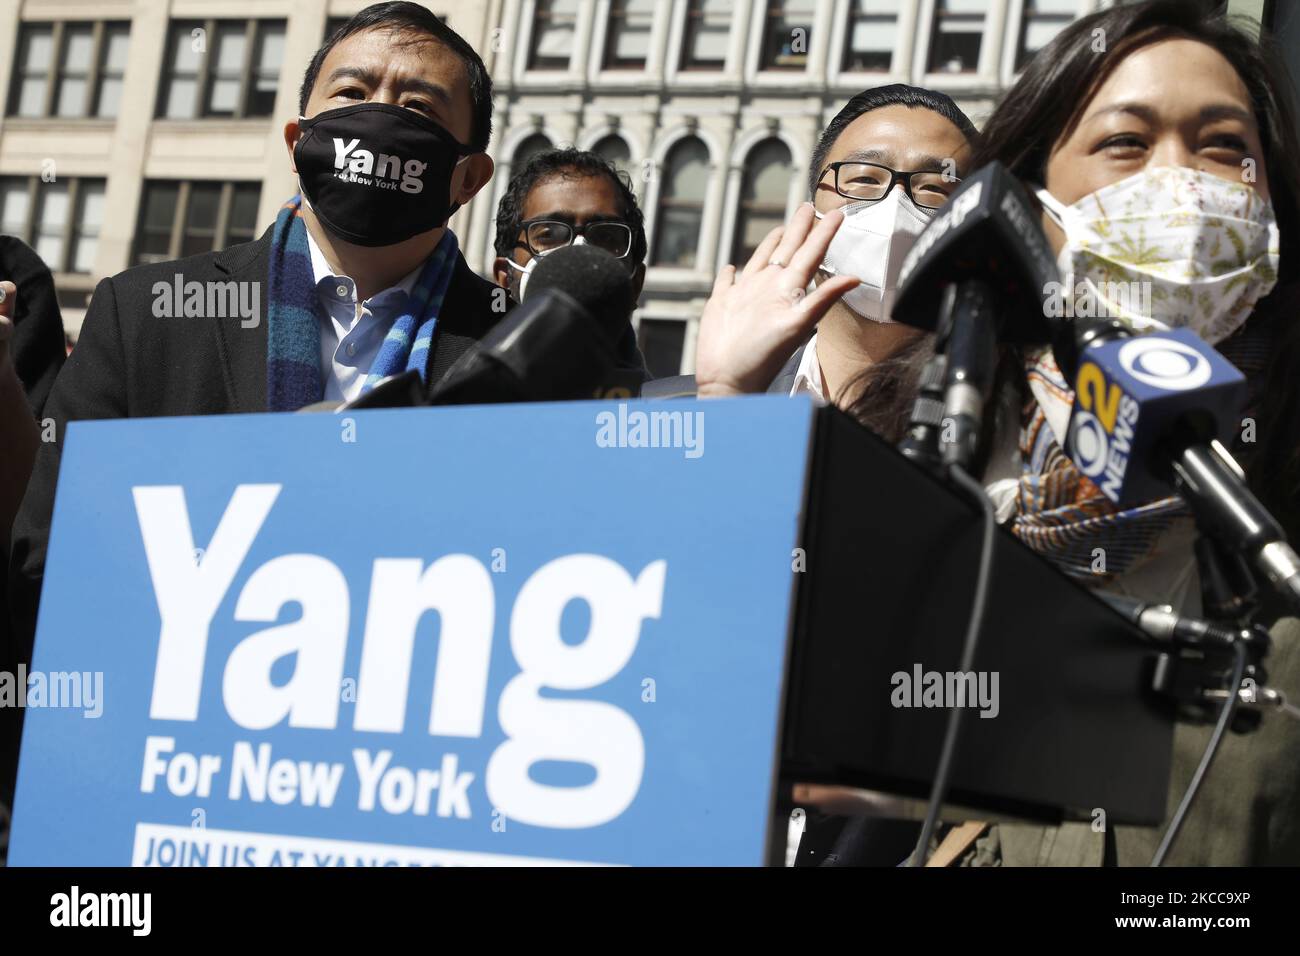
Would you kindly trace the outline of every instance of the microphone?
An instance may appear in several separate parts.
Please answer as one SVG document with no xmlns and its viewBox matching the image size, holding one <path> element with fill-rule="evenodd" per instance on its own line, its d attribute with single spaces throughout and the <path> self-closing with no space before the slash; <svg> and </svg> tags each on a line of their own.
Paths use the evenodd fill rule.
<svg viewBox="0 0 1300 956">
<path fill-rule="evenodd" d="M 1228 647 L 1244 635 L 1241 629 L 1181 615 L 1169 605 L 1151 604 L 1135 598 L 1097 590 L 1094 594 L 1149 636 L 1157 640 L 1196 646 L 1219 644 Z M 1245 634 L 1250 635 L 1250 630 L 1246 629 Z"/>
<path fill-rule="evenodd" d="M 1001 163 L 989 163 L 963 181 L 938 214 L 926 226 L 900 267 L 899 286 L 892 313 L 894 320 L 937 334 L 947 365 L 944 393 L 944 424 L 952 426 L 941 451 L 944 463 L 968 466 L 976 452 L 984 411 L 996 369 L 996 346 L 999 341 L 1024 344 L 1046 343 L 1051 339 L 1045 304 L 1051 291 L 1060 284 L 1056 260 L 1022 185 Z"/>
<path fill-rule="evenodd" d="M 418 372 L 410 371 L 384 379 L 359 397 L 342 405 L 321 403 L 311 409 L 345 410 L 438 405 L 636 397 L 647 376 L 629 320 L 634 303 L 630 273 L 620 261 L 600 248 L 582 245 L 561 248 L 538 260 L 528 284 L 524 303 L 513 309 L 457 361 L 427 395 Z M 621 352 L 630 337 L 631 353 Z"/>
<path fill-rule="evenodd" d="M 595 318 L 613 347 L 617 365 L 606 373 L 592 398 L 623 398 L 639 396 L 642 383 L 650 377 L 638 347 L 631 319 L 636 303 L 631 282 L 631 275 L 624 261 L 595 246 L 584 244 L 564 247 L 542 257 L 534 268 L 526 288 L 525 300 L 547 289 L 557 289 L 568 294 Z"/>
<path fill-rule="evenodd" d="M 594 246 L 566 246 L 539 259 L 530 277 L 524 302 L 515 308 L 454 364 L 429 398 L 434 405 L 586 399 L 604 397 L 636 397 L 646 376 L 643 364 L 633 367 L 628 357 L 619 351 L 625 331 L 630 332 L 630 317 L 633 300 L 630 274 L 617 258 Z"/>
<path fill-rule="evenodd" d="M 439 386 L 430 394 L 430 403 L 436 405 L 567 400 L 590 398 L 598 391 L 618 362 L 613 347 L 597 320 L 568 293 L 552 288 L 527 295 L 527 302 L 515 308 L 453 365 Z"/>
<path fill-rule="evenodd" d="M 296 413 L 340 412 L 376 408 L 397 408 L 418 407 L 427 404 L 420 374 L 415 369 L 383 378 L 371 388 L 351 400 L 321 400 L 298 409 Z"/>
<path fill-rule="evenodd" d="M 375 408 L 396 408 L 417 407 L 426 404 L 422 379 L 418 371 L 409 370 L 402 373 L 389 376 L 381 380 L 356 398 L 341 404 L 339 411 Z"/>
<path fill-rule="evenodd" d="M 621 261 L 603 249 L 587 244 L 565 246 L 538 259 L 530 275 L 524 302 L 549 289 L 558 289 L 566 293 L 595 318 L 611 345 L 616 343 L 635 306 L 632 295 L 631 275 Z"/>
<path fill-rule="evenodd" d="M 1064 449 L 1076 467 L 1119 507 L 1127 507 L 1175 492 L 1187 501 L 1201 529 L 1232 551 L 1245 555 L 1279 591 L 1300 606 L 1300 558 L 1288 544 L 1282 527 L 1247 487 L 1244 472 L 1225 447 L 1235 430 L 1246 395 L 1246 377 L 1188 328 L 1137 335 L 1119 321 L 1085 322 L 1061 324 L 1053 350 L 1075 393 Z"/>
</svg>

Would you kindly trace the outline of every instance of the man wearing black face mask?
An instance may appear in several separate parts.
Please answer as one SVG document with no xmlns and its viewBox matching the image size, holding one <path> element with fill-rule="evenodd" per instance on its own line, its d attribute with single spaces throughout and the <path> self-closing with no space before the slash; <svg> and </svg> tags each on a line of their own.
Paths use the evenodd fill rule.
<svg viewBox="0 0 1300 956">
<path fill-rule="evenodd" d="M 175 262 L 138 267 L 99 283 L 77 343 L 46 404 L 45 414 L 56 421 L 58 442 L 43 445 L 14 528 L 10 589 L 15 639 L 0 667 L 29 662 L 62 442 L 68 420 L 297 410 L 323 399 L 352 399 L 385 376 L 417 369 L 431 387 L 474 341 L 482 337 L 505 312 L 509 297 L 468 269 L 446 220 L 490 180 L 491 83 L 481 60 L 468 44 L 422 6 L 398 2 L 369 6 L 334 33 L 314 57 L 303 81 L 298 114 L 285 128 L 285 140 L 301 189 L 258 241 Z M 172 306 L 174 288 L 204 290 L 191 302 L 188 291 L 180 316 Z M 212 309 L 212 302 L 250 304 L 230 318 L 230 308 Z"/>
<path fill-rule="evenodd" d="M 285 139 L 302 197 L 286 205 L 272 231 L 268 279 L 270 283 L 267 400 L 271 410 L 300 407 L 318 399 L 352 399 L 384 376 L 418 368 L 431 386 L 458 355 L 505 311 L 507 299 L 469 270 L 445 221 L 490 179 L 494 165 L 484 151 L 490 135 L 491 85 L 481 61 L 462 39 L 420 6 L 391 2 L 366 9 L 341 28 L 317 54 L 307 71 L 300 97 L 300 118 L 285 125 Z M 322 392 L 316 392 L 311 336 L 318 327 Z M 314 328 L 293 304 L 304 300 L 317 305 Z"/>
</svg>

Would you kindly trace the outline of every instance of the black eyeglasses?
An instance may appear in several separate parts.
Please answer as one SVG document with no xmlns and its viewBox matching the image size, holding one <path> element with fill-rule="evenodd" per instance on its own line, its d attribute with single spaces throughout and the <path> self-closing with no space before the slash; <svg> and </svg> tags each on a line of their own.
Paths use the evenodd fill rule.
<svg viewBox="0 0 1300 956">
<path fill-rule="evenodd" d="M 582 236 L 588 244 L 604 250 L 617 258 L 626 257 L 630 253 L 632 242 L 632 229 L 625 223 L 614 221 L 596 221 L 579 226 L 559 220 L 542 219 L 527 221 L 521 224 L 524 234 L 523 243 L 532 255 L 539 258 L 549 253 L 572 244 L 577 236 Z"/>
<path fill-rule="evenodd" d="M 880 164 L 857 161 L 841 161 L 828 164 L 822 171 L 818 179 L 819 184 L 829 170 L 834 172 L 834 188 L 839 195 L 858 201 L 873 201 L 885 198 L 897 182 L 902 182 L 907 195 L 917 206 L 933 209 L 943 205 L 960 184 L 960 179 L 938 170 L 899 171 Z"/>
</svg>

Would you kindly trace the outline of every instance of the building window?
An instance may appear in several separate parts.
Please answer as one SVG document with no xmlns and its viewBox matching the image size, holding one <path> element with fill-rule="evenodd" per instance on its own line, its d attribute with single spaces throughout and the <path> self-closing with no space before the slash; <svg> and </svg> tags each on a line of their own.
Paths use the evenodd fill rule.
<svg viewBox="0 0 1300 956">
<path fill-rule="evenodd" d="M 254 238 L 261 183 L 147 181 L 142 199 L 132 258 L 135 265 L 160 262 L 222 249 Z"/>
<path fill-rule="evenodd" d="M 604 137 L 595 144 L 592 151 L 607 161 L 621 174 L 626 174 L 630 185 L 635 182 L 632 176 L 632 167 L 630 149 L 624 139 L 616 134 L 611 134 Z"/>
<path fill-rule="evenodd" d="M 164 118 L 189 119 L 204 117 L 244 118 L 271 116 L 284 52 L 285 20 L 189 20 L 171 22 L 164 71 L 160 85 L 157 115 Z"/>
<path fill-rule="evenodd" d="M 681 69 L 692 70 L 720 71 L 724 69 L 731 28 L 732 11 L 731 0 L 689 0 L 685 25 Z"/>
<path fill-rule="evenodd" d="M 104 210 L 105 179 L 61 179 L 46 183 L 38 177 L 0 177 L 0 232 L 18 237 L 31 246 L 53 273 L 89 273 L 93 267 Z"/>
<path fill-rule="evenodd" d="M 94 114 L 99 117 L 116 117 L 118 114 L 129 47 L 129 24 L 105 24 L 103 41 L 100 46 L 100 62 Z"/>
<path fill-rule="evenodd" d="M 24 24 L 21 29 L 17 52 L 15 73 L 12 85 L 13 93 L 9 111 L 10 115 L 29 117 L 40 117 L 48 115 L 50 110 L 48 93 L 50 89 L 49 79 L 53 64 L 53 38 L 54 24 Z"/>
<path fill-rule="evenodd" d="M 685 321 L 642 318 L 639 323 L 638 334 L 638 343 L 651 375 L 656 378 L 680 374 L 686 326 Z"/>
<path fill-rule="evenodd" d="M 656 0 L 611 0 L 610 13 L 603 66 L 607 69 L 645 70 L 648 61 Z"/>
<path fill-rule="evenodd" d="M 94 41 L 94 29 L 92 24 L 64 24 L 55 107 L 55 115 L 66 118 L 81 117 L 89 114 L 88 96 Z"/>
<path fill-rule="evenodd" d="M 815 12 L 816 0 L 767 0 L 763 42 L 761 68 L 765 70 L 804 70 L 807 64 L 808 44 Z"/>
<path fill-rule="evenodd" d="M 115 118 L 119 104 L 129 35 L 129 23 L 80 21 L 63 23 L 24 23 L 20 30 L 8 113 L 19 117 Z"/>
<path fill-rule="evenodd" d="M 524 167 L 533 156 L 552 149 L 553 145 L 548 137 L 541 133 L 534 133 L 523 140 L 515 150 L 512 165 L 513 171 L 517 172 Z"/>
<path fill-rule="evenodd" d="M 849 22 L 847 26 L 844 57 L 842 70 L 852 72 L 888 72 L 891 68 L 897 33 L 897 24 L 902 0 L 852 0 Z"/>
<path fill-rule="evenodd" d="M 744 266 L 767 233 L 784 222 L 792 172 L 791 155 L 786 143 L 774 137 L 758 143 L 750 152 L 745 164 L 740 201 L 734 233 L 731 263 L 739 267 Z"/>
<path fill-rule="evenodd" d="M 989 0 L 936 0 L 930 44 L 928 72 L 972 73 L 977 70 Z"/>
<path fill-rule="evenodd" d="M 573 52 L 578 18 L 578 0 L 537 0 L 532 28 L 528 70 L 568 70 Z"/>
<path fill-rule="evenodd" d="M 1025 0 L 1015 68 L 1021 71 L 1031 57 L 1049 43 L 1061 30 L 1072 22 L 1077 12 L 1078 0 Z"/>
<path fill-rule="evenodd" d="M 659 200 L 653 260 L 654 265 L 694 269 L 697 265 L 697 255 L 709 174 L 709 155 L 704 143 L 696 137 L 688 137 L 675 144 L 667 156 Z"/>
</svg>

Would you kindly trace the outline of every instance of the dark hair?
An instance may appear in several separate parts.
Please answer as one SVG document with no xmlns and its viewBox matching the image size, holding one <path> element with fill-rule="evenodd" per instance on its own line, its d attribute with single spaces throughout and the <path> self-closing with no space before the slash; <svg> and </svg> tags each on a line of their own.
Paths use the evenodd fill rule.
<svg viewBox="0 0 1300 956">
<path fill-rule="evenodd" d="M 866 90 L 853 96 L 837 114 L 821 134 L 811 156 L 809 167 L 809 194 L 815 195 L 821 171 L 831 150 L 845 128 L 866 112 L 893 105 L 927 109 L 939 114 L 954 124 L 972 145 L 977 144 L 980 135 L 967 116 L 948 95 L 937 91 L 903 84 L 892 84 Z"/>
<path fill-rule="evenodd" d="M 363 9 L 334 31 L 316 52 L 308 66 L 300 89 L 299 114 L 304 115 L 324 60 L 339 43 L 353 35 L 370 29 L 384 29 L 394 35 L 407 34 L 411 37 L 405 43 L 423 43 L 431 39 L 447 47 L 463 61 L 468 74 L 469 93 L 472 106 L 472 120 L 469 146 L 478 152 L 486 151 L 491 138 L 493 105 L 491 79 L 481 58 L 463 38 L 425 7 L 417 3 L 398 1 L 373 4 Z"/>
<path fill-rule="evenodd" d="M 535 155 L 511 178 L 497 208 L 495 250 L 499 257 L 509 257 L 516 244 L 528 195 L 538 183 L 553 176 L 572 178 L 603 176 L 613 184 L 620 201 L 619 214 L 632 230 L 632 244 L 628 262 L 633 266 L 643 263 L 648 255 L 643 213 L 637 203 L 628 174 L 618 170 L 608 161 L 594 152 L 569 147 L 542 151 Z"/>
<path fill-rule="evenodd" d="M 1246 326 L 1270 326 L 1274 334 L 1272 361 L 1262 381 L 1251 382 L 1257 402 L 1257 444 L 1247 449 L 1252 486 L 1295 534 L 1300 476 L 1300 313 L 1300 181 L 1300 143 L 1296 135 L 1296 114 L 1288 94 L 1289 79 L 1268 38 L 1258 41 L 1232 18 L 1212 12 L 1205 3 L 1188 0 L 1151 0 L 1147 3 L 1119 6 L 1081 18 L 1069 26 L 1031 60 L 1018 83 L 1008 93 L 986 123 L 972 166 L 999 160 L 1021 179 L 1042 184 L 1053 145 L 1073 130 L 1096 90 L 1130 52 L 1166 38 L 1183 38 L 1202 42 L 1220 53 L 1232 65 L 1249 92 L 1261 138 L 1271 197 L 1281 236 L 1281 256 L 1278 287 L 1257 305 Z M 1106 52 L 1094 52 L 1094 38 L 1102 38 Z"/>
</svg>

